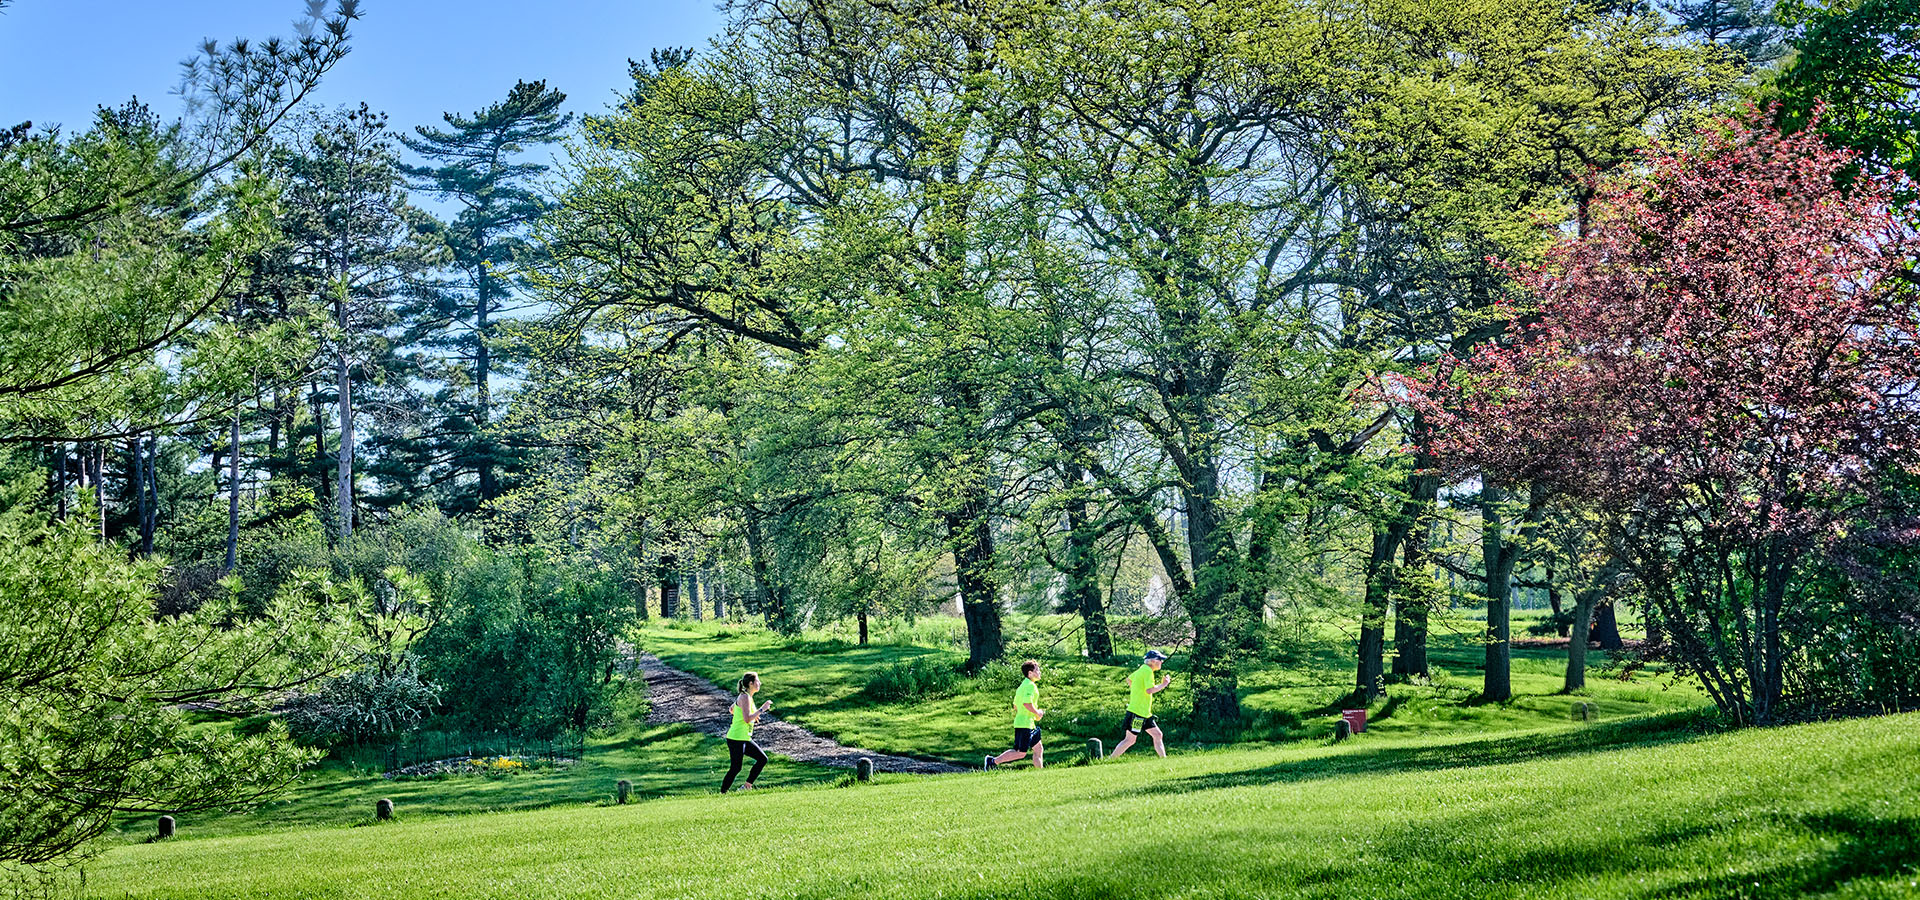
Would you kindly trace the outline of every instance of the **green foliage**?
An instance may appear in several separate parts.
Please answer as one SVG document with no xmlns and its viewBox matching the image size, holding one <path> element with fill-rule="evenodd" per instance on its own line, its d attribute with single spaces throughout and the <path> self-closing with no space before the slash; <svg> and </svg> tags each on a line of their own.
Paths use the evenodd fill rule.
<svg viewBox="0 0 1920 900">
<path fill-rule="evenodd" d="M 450 591 L 441 603 L 436 626 L 417 643 L 422 675 L 445 688 L 441 712 L 462 727 L 542 736 L 591 726 L 604 712 L 615 661 L 615 640 L 632 616 L 632 603 L 616 582 L 606 576 L 569 569 L 533 549 L 476 551 L 451 580 Z"/>
<path fill-rule="evenodd" d="M 921 657 L 893 662 L 877 669 L 865 684 L 864 693 L 880 702 L 899 702 L 948 696 L 959 688 L 963 680 L 960 674 L 949 662 L 936 658 Z"/>
<path fill-rule="evenodd" d="M 9 697 L 0 748 L 0 864 L 48 865 L 69 860 L 107 827 L 113 815 L 133 811 L 190 811 L 248 804 L 283 786 L 315 754 L 296 745 L 280 724 L 249 733 L 192 727 L 187 705 L 242 710 L 347 666 L 361 647 L 351 609 L 297 591 L 280 592 L 254 615 L 229 590 L 187 614 L 156 619 L 153 596 L 163 568 L 158 560 L 127 561 L 123 548 L 99 543 L 83 525 L 84 517 L 48 526 L 48 511 L 35 498 L 38 485 L 9 479 L 0 498 L 0 692 Z"/>
<path fill-rule="evenodd" d="M 1920 179 L 1920 50 L 1920 8 L 1909 0 L 1790 0 L 1779 5 L 1783 19 L 1792 25 L 1793 55 L 1770 83 L 1771 92 L 1779 99 L 1785 126 L 1804 128 L 1818 111 L 1820 129 L 1832 144 L 1858 150 L 1872 166 L 1905 170 L 1908 175 Z"/>
</svg>

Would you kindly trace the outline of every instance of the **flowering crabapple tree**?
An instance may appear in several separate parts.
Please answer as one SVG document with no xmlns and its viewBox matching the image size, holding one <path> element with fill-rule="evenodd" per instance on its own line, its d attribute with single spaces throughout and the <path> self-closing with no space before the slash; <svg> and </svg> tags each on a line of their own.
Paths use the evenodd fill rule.
<svg viewBox="0 0 1920 900">
<path fill-rule="evenodd" d="M 1494 485 L 1525 485 L 1603 514 L 1609 548 L 1638 581 L 1680 667 L 1699 677 L 1718 707 L 1741 722 L 1769 725 L 1790 713 L 1782 690 L 1794 656 L 1790 581 L 1881 507 L 1873 498 L 1885 472 L 1913 469 L 1920 440 L 1920 312 L 1912 271 L 1920 241 L 1900 214 L 1898 176 L 1869 174 L 1840 188 L 1835 176 L 1855 164 L 1851 154 L 1826 147 L 1812 131 L 1783 136 L 1755 112 L 1704 132 L 1695 146 L 1654 148 L 1635 172 L 1608 185 L 1588 234 L 1557 244 L 1540 266 L 1515 273 L 1536 308 L 1515 316 L 1503 339 L 1401 383 L 1400 388 L 1435 424 L 1431 451 L 1453 478 L 1479 477 Z"/>
</svg>

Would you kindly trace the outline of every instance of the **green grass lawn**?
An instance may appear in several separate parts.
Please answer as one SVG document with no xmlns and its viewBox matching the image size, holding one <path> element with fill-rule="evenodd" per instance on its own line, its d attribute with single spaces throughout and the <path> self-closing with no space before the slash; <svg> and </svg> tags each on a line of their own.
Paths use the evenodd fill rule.
<svg viewBox="0 0 1920 900">
<path fill-rule="evenodd" d="M 960 633 L 942 634 L 935 619 L 898 635 L 880 633 L 864 648 L 831 631 L 791 639 L 756 628 L 708 623 L 654 624 L 637 632 L 636 642 L 668 663 L 721 684 L 730 684 L 746 669 L 760 672 L 776 715 L 849 744 L 887 752 L 977 765 L 982 755 L 1005 749 L 1011 733 L 1011 695 L 1019 677 L 1013 659 L 965 682 L 954 695 L 904 703 L 876 703 L 863 689 L 877 668 L 905 659 L 932 658 L 957 667 L 964 659 Z M 1623 681 L 1624 668 L 1603 652 L 1592 652 L 1588 688 L 1575 699 L 1562 694 L 1565 651 L 1515 649 L 1513 667 L 1514 700 L 1500 704 L 1478 704 L 1484 649 L 1464 634 L 1438 633 L 1432 644 L 1433 679 L 1423 684 L 1391 684 L 1387 696 L 1371 706 L 1369 731 L 1387 739 L 1450 735 L 1472 736 L 1547 726 L 1568 721 L 1574 699 L 1594 703 L 1603 719 L 1701 707 L 1706 701 L 1696 689 L 1674 682 L 1661 668 L 1641 669 Z M 1236 736 L 1239 742 L 1297 741 L 1328 736 L 1353 682 L 1352 648 L 1336 629 L 1329 629 L 1244 669 L 1241 694 L 1251 725 Z M 1136 663 L 1111 665 L 1070 658 L 1044 657 L 1042 700 L 1049 713 L 1043 724 L 1056 750 L 1094 737 L 1116 742 L 1126 696 L 1125 677 Z M 1191 696 L 1181 672 L 1185 659 L 1177 652 L 1168 668 L 1176 680 L 1156 703 L 1170 741 L 1188 747 L 1216 744 L 1220 736 L 1197 733 L 1190 722 Z M 1066 617 L 1011 617 L 1007 626 L 1016 646 L 1059 631 Z"/>
<path fill-rule="evenodd" d="M 1920 714 L 1702 736 L 1697 717 L 1682 714 L 1535 730 L 1493 738 L 1425 735 L 1191 753 L 1047 770 L 892 779 L 854 787 L 770 790 L 750 795 L 665 798 L 626 807 L 586 806 L 450 818 L 403 814 L 397 823 L 363 828 L 319 828 L 112 848 L 87 868 L 89 895 L 102 898 L 888 898 L 1463 898 L 1888 898 L 1920 895 Z"/>
<path fill-rule="evenodd" d="M 397 810 L 412 820 L 488 812 L 613 803 L 617 780 L 630 780 L 634 795 L 642 799 L 676 793 L 716 792 L 729 762 L 724 741 L 696 733 L 682 725 L 644 725 L 644 705 L 632 700 L 616 704 L 616 724 L 588 738 L 584 760 L 566 768 L 532 769 L 496 776 L 482 774 L 390 779 L 327 762 L 303 774 L 292 788 L 259 808 L 241 811 L 177 815 L 178 837 L 183 840 L 301 828 L 368 824 L 372 822 L 377 799 L 394 799 Z M 843 776 L 844 772 L 773 757 L 761 777 L 763 787 L 814 784 Z M 154 818 L 122 817 L 108 840 L 118 843 L 142 841 L 154 833 Z"/>
</svg>

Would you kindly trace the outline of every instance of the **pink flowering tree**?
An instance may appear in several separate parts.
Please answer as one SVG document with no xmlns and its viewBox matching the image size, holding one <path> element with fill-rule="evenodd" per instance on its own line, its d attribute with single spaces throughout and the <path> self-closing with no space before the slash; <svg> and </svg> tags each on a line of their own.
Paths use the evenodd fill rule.
<svg viewBox="0 0 1920 900">
<path fill-rule="evenodd" d="M 1678 663 L 1696 675 L 1723 711 L 1758 725 L 1780 720 L 1791 633 L 1790 581 L 1809 563 L 1862 523 L 1883 474 L 1914 465 L 1920 441 L 1920 314 L 1912 271 L 1920 243 L 1896 208 L 1900 187 L 1893 176 L 1868 176 L 1839 189 L 1834 177 L 1854 161 L 1810 133 L 1784 136 L 1753 116 L 1723 123 L 1692 147 L 1655 149 L 1634 175 L 1609 185 L 1587 235 L 1558 244 L 1540 268 L 1515 273 L 1535 304 L 1501 340 L 1401 385 L 1436 425 L 1431 452 L 1452 475 L 1538 491 L 1604 514 L 1610 550 L 1636 577 Z"/>
</svg>

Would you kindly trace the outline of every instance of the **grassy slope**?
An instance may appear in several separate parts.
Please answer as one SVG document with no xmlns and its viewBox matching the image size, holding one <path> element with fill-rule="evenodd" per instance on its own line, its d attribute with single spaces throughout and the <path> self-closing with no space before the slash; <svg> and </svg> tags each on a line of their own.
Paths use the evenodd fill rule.
<svg viewBox="0 0 1920 900">
<path fill-rule="evenodd" d="M 561 769 L 534 769 L 496 777 L 473 775 L 388 780 L 329 762 L 302 775 L 294 787 L 258 809 L 231 813 L 183 814 L 177 817 L 180 839 L 264 832 L 292 828 L 371 823 L 376 799 L 389 798 L 412 819 L 476 813 L 613 802 L 616 781 L 627 778 L 638 798 L 716 790 L 729 762 L 724 742 L 677 725 L 630 724 L 590 737 L 584 761 Z M 761 777 L 761 785 L 773 786 L 811 784 L 839 776 L 841 772 L 774 757 Z M 117 821 L 118 833 L 109 839 L 122 843 L 141 840 L 154 833 L 153 817 L 132 817 Z M 645 709 L 629 702 L 616 711 L 628 723 L 643 723 Z"/>
<path fill-rule="evenodd" d="M 748 796 L 672 798 L 626 807 L 582 807 L 114 848 L 88 870 L 93 897 L 784 898 L 1424 897 L 1708 898 L 1905 897 L 1920 893 L 1920 714 L 1693 738 L 1640 720 L 1467 741 L 1426 738 L 1183 754 L 1163 761 L 1145 757 L 1089 767 L 906 779 L 853 788 L 768 791 Z"/>
<path fill-rule="evenodd" d="M 865 648 L 815 636 L 790 640 L 756 628 L 684 624 L 645 628 L 638 643 L 668 663 L 729 685 L 743 669 L 760 671 L 778 715 L 840 741 L 876 750 L 977 764 L 981 755 L 1003 750 L 1011 731 L 1011 693 L 1019 677 L 1011 666 L 994 667 L 953 696 L 907 704 L 876 704 L 861 692 L 870 674 L 881 665 L 913 657 L 936 657 L 958 667 L 964 651 L 933 634 L 915 633 L 906 644 L 881 636 Z M 1480 686 L 1482 647 L 1459 635 L 1436 634 L 1433 658 L 1436 674 L 1431 684 L 1391 686 L 1389 698 L 1373 705 L 1374 731 L 1395 739 L 1424 735 L 1479 735 L 1554 725 L 1568 720 L 1572 701 L 1562 694 L 1564 651 L 1515 649 L 1513 702 L 1487 705 L 1472 702 Z M 1328 735 L 1353 680 L 1351 648 L 1335 633 L 1242 675 L 1243 700 L 1254 723 L 1241 738 L 1248 741 L 1297 740 Z M 1133 666 L 1048 659 L 1043 680 L 1043 704 L 1050 712 L 1044 723 L 1055 751 L 1097 736 L 1111 746 L 1119 737 L 1119 718 L 1125 702 L 1125 676 Z M 1594 652 L 1588 689 L 1581 696 L 1607 718 L 1693 708 L 1705 703 L 1696 689 L 1669 685 L 1665 674 L 1646 670 L 1627 682 L 1606 674 L 1607 654 Z M 1191 701 L 1179 672 L 1184 661 L 1177 654 L 1170 667 L 1176 681 L 1156 706 L 1171 741 L 1190 744 L 1186 716 Z M 1045 632 L 1046 623 L 1021 622 L 1013 625 L 1015 633 Z"/>
</svg>

